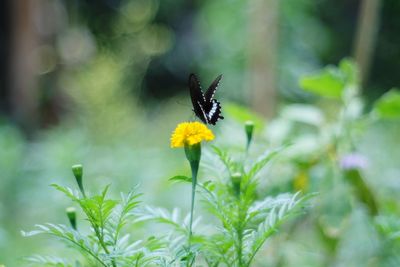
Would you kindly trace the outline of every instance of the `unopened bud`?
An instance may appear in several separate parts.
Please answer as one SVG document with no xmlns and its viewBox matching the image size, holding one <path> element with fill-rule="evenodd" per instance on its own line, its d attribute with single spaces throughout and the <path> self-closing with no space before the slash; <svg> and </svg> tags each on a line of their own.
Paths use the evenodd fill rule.
<svg viewBox="0 0 400 267">
<path fill-rule="evenodd" d="M 77 229 L 76 220 L 76 209 L 73 207 L 69 207 L 67 208 L 66 209 L 66 213 L 70 223 L 72 227 L 72 228 L 76 230 Z"/>
<path fill-rule="evenodd" d="M 240 195 L 241 187 L 242 174 L 238 172 L 237 173 L 233 173 L 231 176 L 231 179 L 233 187 L 234 192 L 236 196 L 238 196 Z"/>
<path fill-rule="evenodd" d="M 83 166 L 81 164 L 77 164 L 72 166 L 72 171 L 74 175 L 77 182 L 79 188 L 81 192 L 84 197 L 86 196 L 85 193 L 83 185 Z"/>
<path fill-rule="evenodd" d="M 245 130 L 247 138 L 247 149 L 248 149 L 251 143 L 253 134 L 254 126 L 254 122 L 252 121 L 246 121 L 245 124 Z"/>
</svg>

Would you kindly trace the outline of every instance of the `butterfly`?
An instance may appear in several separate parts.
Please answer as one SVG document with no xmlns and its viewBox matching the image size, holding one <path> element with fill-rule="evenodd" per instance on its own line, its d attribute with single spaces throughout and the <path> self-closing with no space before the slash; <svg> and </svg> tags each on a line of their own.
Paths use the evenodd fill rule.
<svg viewBox="0 0 400 267">
<path fill-rule="evenodd" d="M 221 107 L 220 102 L 213 98 L 222 77 L 220 74 L 212 83 L 204 94 L 203 93 L 200 83 L 198 79 L 195 74 L 190 74 L 189 79 L 189 86 L 191 99 L 193 106 L 193 110 L 196 116 L 202 121 L 206 124 L 210 124 L 215 125 L 218 120 L 225 118 L 221 114 Z"/>
</svg>

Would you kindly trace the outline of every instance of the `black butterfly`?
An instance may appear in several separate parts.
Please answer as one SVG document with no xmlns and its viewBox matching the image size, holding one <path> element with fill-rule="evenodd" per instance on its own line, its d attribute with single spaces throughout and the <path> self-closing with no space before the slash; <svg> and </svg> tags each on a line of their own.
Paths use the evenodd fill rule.
<svg viewBox="0 0 400 267">
<path fill-rule="evenodd" d="M 225 119 L 221 114 L 221 109 L 220 102 L 213 98 L 222 77 L 220 74 L 212 83 L 204 94 L 203 93 L 200 83 L 195 74 L 190 74 L 189 79 L 189 84 L 191 100 L 193 105 L 193 110 L 197 117 L 201 119 L 205 124 L 210 124 L 215 125 L 218 119 Z"/>
</svg>

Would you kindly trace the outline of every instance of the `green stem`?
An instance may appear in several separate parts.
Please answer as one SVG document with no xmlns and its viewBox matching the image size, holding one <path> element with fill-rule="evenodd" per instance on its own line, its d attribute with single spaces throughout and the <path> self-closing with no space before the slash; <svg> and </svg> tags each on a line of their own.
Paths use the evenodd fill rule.
<svg viewBox="0 0 400 267">
<path fill-rule="evenodd" d="M 63 236 L 61 237 L 57 235 L 53 234 L 50 234 L 57 237 L 58 238 L 65 239 L 65 240 L 70 242 L 78 247 L 89 254 L 91 256 L 103 266 L 107 267 L 107 265 L 93 252 L 92 251 L 81 244 L 80 243 L 73 240 L 65 237 Z"/>
<path fill-rule="evenodd" d="M 104 251 L 107 255 L 110 255 L 110 252 L 107 247 L 104 241 L 104 237 L 103 232 L 100 228 L 92 219 L 94 217 L 90 210 L 83 209 L 86 214 L 99 242 Z M 113 267 L 117 267 L 117 263 L 116 265 L 114 258 L 113 260 L 112 258 L 111 263 Z M 86 196 L 83 197 L 86 198 Z M 103 230 L 103 227 L 102 228 Z"/>
<path fill-rule="evenodd" d="M 243 236 L 242 221 L 242 212 L 240 200 L 238 202 L 238 220 L 237 229 L 236 229 L 238 241 L 237 248 L 238 266 L 241 267 L 243 266 L 242 257 Z"/>
<path fill-rule="evenodd" d="M 190 163 L 192 174 L 192 188 L 191 207 L 190 215 L 189 234 L 189 239 L 188 237 L 189 246 L 190 248 L 192 233 L 192 226 L 193 220 L 194 204 L 195 196 L 197 181 L 197 177 L 199 166 L 199 162 L 197 161 L 190 161 Z"/>
<path fill-rule="evenodd" d="M 92 223 L 92 227 L 93 227 L 100 244 L 104 251 L 107 255 L 110 255 L 110 251 L 107 248 L 106 244 L 105 244 L 102 232 L 97 225 L 93 224 Z M 111 263 L 113 267 L 117 267 L 117 266 L 114 259 L 113 260 L 112 258 Z"/>
</svg>

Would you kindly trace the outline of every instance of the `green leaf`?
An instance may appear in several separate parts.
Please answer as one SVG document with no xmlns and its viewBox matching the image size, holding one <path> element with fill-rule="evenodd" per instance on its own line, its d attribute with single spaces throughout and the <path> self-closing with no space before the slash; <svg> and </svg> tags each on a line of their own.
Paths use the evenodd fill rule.
<svg viewBox="0 0 400 267">
<path fill-rule="evenodd" d="M 229 173 L 235 172 L 235 169 L 237 169 L 235 162 L 232 159 L 228 154 L 227 152 L 215 146 L 212 146 L 212 148 L 215 153 L 219 158 L 225 166 Z"/>
<path fill-rule="evenodd" d="M 324 115 L 322 111 L 316 107 L 311 105 L 299 104 L 290 104 L 292 105 L 288 105 L 283 108 L 281 113 L 283 118 L 287 119 L 316 126 L 317 127 L 321 126 L 325 121 Z"/>
<path fill-rule="evenodd" d="M 247 172 L 246 177 L 246 181 L 248 181 L 254 177 L 255 177 L 257 173 L 265 167 L 267 163 L 268 163 L 281 151 L 288 145 L 285 145 L 284 147 L 274 150 L 261 157 L 255 164 L 251 166 L 250 170 Z"/>
<path fill-rule="evenodd" d="M 230 103 L 226 103 L 224 106 L 224 112 L 234 119 L 240 123 L 244 124 L 247 121 L 253 121 L 255 125 L 255 129 L 263 129 L 264 123 L 265 120 L 262 117 L 243 106 L 236 104 Z"/>
<path fill-rule="evenodd" d="M 346 180 L 350 182 L 353 188 L 355 194 L 359 201 L 365 205 L 372 216 L 376 216 L 378 213 L 378 205 L 376 201 L 376 198 L 374 193 L 365 181 L 364 177 L 361 174 L 359 170 L 355 169 L 351 169 L 344 172 L 344 176 Z"/>
<path fill-rule="evenodd" d="M 346 58 L 342 60 L 341 60 L 339 64 L 339 68 L 343 75 L 347 84 L 358 84 L 359 82 L 359 71 L 357 65 L 353 60 Z"/>
<path fill-rule="evenodd" d="M 267 208 L 261 224 L 260 222 L 257 227 L 246 232 L 244 238 L 250 249 L 246 266 L 250 266 L 253 259 L 266 240 L 275 233 L 276 233 L 280 225 L 285 222 L 288 218 L 294 215 L 299 214 L 301 205 L 310 198 L 315 196 L 315 194 L 310 194 L 303 197 L 299 197 L 300 193 L 299 192 L 293 195 L 284 195 L 273 198 L 268 197 L 263 201 L 252 206 L 252 212 L 264 214 L 262 207 Z"/>
<path fill-rule="evenodd" d="M 64 259 L 52 256 L 46 256 L 35 255 L 28 257 L 27 257 L 23 259 L 31 264 L 29 265 L 38 266 L 42 266 L 64 267 L 72 267 L 73 265 L 66 260 Z"/>
<path fill-rule="evenodd" d="M 206 181 L 202 184 L 203 187 L 211 191 L 212 191 L 213 187 L 213 182 L 210 180 Z"/>
<path fill-rule="evenodd" d="M 72 189 L 67 187 L 61 186 L 57 184 L 51 184 L 51 186 L 55 188 L 57 190 L 63 193 L 69 198 L 74 201 L 78 201 L 79 203 L 79 197 L 76 195 L 74 193 Z"/>
<path fill-rule="evenodd" d="M 169 179 L 169 181 L 182 182 L 187 182 L 191 183 L 192 182 L 192 178 L 190 177 L 189 177 L 182 175 L 179 175 L 175 176 Z"/>
<path fill-rule="evenodd" d="M 147 206 L 140 210 L 136 213 L 137 217 L 135 222 L 152 221 L 172 226 L 176 232 L 182 233 L 185 235 L 188 233 L 187 224 L 185 223 L 188 216 L 182 219 L 181 212 L 180 210 L 176 208 L 171 212 L 166 209 Z"/>
<path fill-rule="evenodd" d="M 396 88 L 390 90 L 390 91 L 386 93 L 376 101 L 374 106 L 374 110 L 381 118 L 388 119 L 399 119 L 400 117 L 400 90 Z"/>
<path fill-rule="evenodd" d="M 341 98 L 343 91 L 345 87 L 345 81 L 342 74 L 336 67 L 328 66 L 322 70 L 318 73 L 305 76 L 300 80 L 300 87 L 307 91 L 324 97 L 328 97 L 337 99 Z"/>
<path fill-rule="evenodd" d="M 78 249 L 83 255 L 91 257 L 96 260 L 99 265 L 97 266 L 102 266 L 107 267 L 108 265 L 103 262 L 102 255 L 98 254 L 98 249 L 90 244 L 90 240 L 83 236 L 77 231 L 71 228 L 61 224 L 54 224 L 49 223 L 42 225 L 36 225 L 37 230 L 29 232 L 21 232 L 25 236 L 32 236 L 40 234 L 47 234 L 58 238 L 59 239 L 64 241 Z"/>
<path fill-rule="evenodd" d="M 317 95 L 330 98 L 339 99 L 344 95 L 344 90 L 357 88 L 357 86 L 359 83 L 359 78 L 357 65 L 350 59 L 344 59 L 339 63 L 338 67 L 334 66 L 328 66 L 318 72 L 314 74 L 304 76 L 300 81 L 300 86 L 306 91 L 317 94 Z"/>
</svg>

